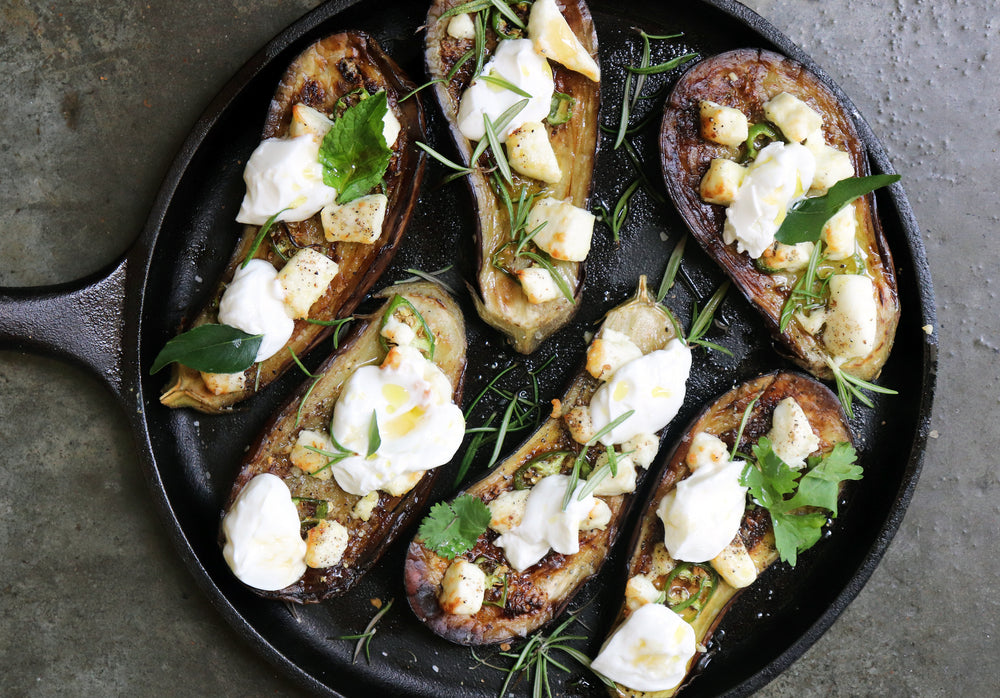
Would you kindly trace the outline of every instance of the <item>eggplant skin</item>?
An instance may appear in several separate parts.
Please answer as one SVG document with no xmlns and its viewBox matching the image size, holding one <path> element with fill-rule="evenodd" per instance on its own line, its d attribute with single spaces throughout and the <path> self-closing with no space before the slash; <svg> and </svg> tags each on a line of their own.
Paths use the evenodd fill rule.
<svg viewBox="0 0 1000 698">
<path fill-rule="evenodd" d="M 702 202 L 699 192 L 700 182 L 713 157 L 736 158 L 739 149 L 716 144 L 701 138 L 698 113 L 700 100 L 709 100 L 744 111 L 751 123 L 764 122 L 763 104 L 784 90 L 800 98 L 823 116 L 826 143 L 849 153 L 857 176 L 869 175 L 867 154 L 848 112 L 833 93 L 819 78 L 795 61 L 767 50 L 739 49 L 714 56 L 695 65 L 679 79 L 665 105 L 660 138 L 661 161 L 666 187 L 686 224 L 705 251 L 726 271 L 746 298 L 760 311 L 774 337 L 781 343 L 793 361 L 817 377 L 827 379 L 834 377 L 825 360 L 829 355 L 821 341 L 804 331 L 795 320 L 789 323 L 784 334 L 779 329 L 781 311 L 790 289 L 782 288 L 774 277 L 757 269 L 748 255 L 737 253 L 735 245 L 725 245 L 722 238 L 726 207 Z M 878 308 L 878 326 L 875 346 L 868 355 L 843 363 L 844 371 L 867 381 L 878 376 L 890 352 L 901 313 L 892 256 L 876 212 L 874 197 L 870 193 L 857 204 L 858 239 L 875 289 Z"/>
<path fill-rule="evenodd" d="M 339 565 L 319 569 L 309 568 L 299 581 L 279 591 L 265 591 L 248 587 L 263 597 L 299 603 L 313 603 L 345 593 L 375 564 L 391 543 L 427 505 L 432 487 L 442 468 L 429 469 L 413 489 L 399 497 L 380 492 L 379 502 L 368 522 L 352 517 L 350 512 L 360 497 L 343 492 L 332 478 L 324 482 L 301 472 L 290 463 L 289 456 L 300 431 L 306 429 L 327 430 L 335 403 L 347 379 L 359 366 L 380 362 L 385 354 L 379 343 L 379 325 L 387 303 L 376 313 L 361 320 L 339 351 L 330 357 L 313 373 L 322 377 L 313 388 L 313 379 L 307 380 L 282 408 L 276 412 L 250 449 L 242 464 L 224 508 L 223 518 L 252 477 L 264 473 L 272 473 L 282 478 L 293 496 L 323 499 L 329 502 L 328 519 L 335 519 L 349 530 L 349 545 Z M 466 343 L 464 319 L 457 304 L 439 285 L 425 282 L 389 286 L 377 296 L 389 299 L 396 293 L 409 300 L 424 318 L 436 339 L 434 362 L 447 376 L 453 387 L 453 401 L 460 405 L 466 364 Z M 220 544 L 225 543 L 220 532 Z"/>
<path fill-rule="evenodd" d="M 289 240 L 293 246 L 312 246 L 338 263 L 340 269 L 324 295 L 310 309 L 310 319 L 331 320 L 349 316 L 371 290 L 396 253 L 417 200 L 426 163 L 426 154 L 414 144 L 427 138 L 423 111 L 418 99 L 400 100 L 414 88 L 410 80 L 370 36 L 357 31 L 332 35 L 314 43 L 295 59 L 279 82 L 267 113 L 261 140 L 287 134 L 293 106 L 299 102 L 331 114 L 338 99 L 355 88 L 364 87 L 371 93 L 385 89 L 389 106 L 402 126 L 384 181 L 388 203 L 381 237 L 374 245 L 326 241 L 318 215 L 299 223 L 275 223 L 270 236 Z M 246 370 L 246 390 L 216 395 L 208 391 L 198 371 L 173 363 L 171 379 L 159 399 L 167 407 L 190 407 L 206 413 L 220 413 L 263 388 L 294 364 L 290 353 L 285 349 Z M 247 225 L 237 246 L 209 301 L 197 314 L 190 327 L 217 321 L 219 300 L 237 268 L 249 252 L 260 228 Z M 302 356 L 331 334 L 332 328 L 296 319 L 293 334 L 286 346 Z M 255 254 L 280 268 L 285 262 L 265 241 Z"/>
<path fill-rule="evenodd" d="M 744 413 L 750 403 L 756 401 L 743 432 L 738 451 L 746 453 L 770 430 L 774 409 L 781 400 L 792 397 L 800 404 L 819 439 L 819 452 L 828 453 L 838 443 L 854 444 L 849 424 L 837 396 L 825 386 L 813 378 L 797 372 L 780 371 L 759 376 L 734 387 L 705 408 L 694 420 L 664 459 L 658 482 L 643 506 L 641 517 L 630 544 L 631 551 L 626 578 L 651 572 L 653 548 L 663 540 L 663 526 L 656 512 L 661 499 L 690 473 L 686 460 L 693 439 L 700 431 L 716 435 L 732 449 Z M 778 557 L 769 516 L 764 508 L 754 506 L 746 511 L 738 534 L 754 562 L 759 577 Z M 727 611 L 742 590 L 735 589 L 720 578 L 718 587 L 709 602 L 693 624 L 697 645 L 705 647 Z M 611 696 L 657 698 L 673 696 L 694 678 L 701 656 L 699 652 L 688 664 L 688 675 L 677 689 L 657 692 L 639 692 L 618 685 L 610 690 Z M 617 628 L 626 617 L 624 603 L 613 626 Z"/>
<path fill-rule="evenodd" d="M 632 494 L 602 497 L 611 509 L 611 520 L 606 530 L 581 532 L 579 553 L 564 555 L 551 551 L 539 562 L 520 573 L 510 570 L 508 600 L 505 608 L 486 604 L 474 615 L 447 614 L 440 608 L 438 597 L 442 579 L 451 562 L 425 547 L 418 536 L 409 546 L 404 569 L 404 583 L 409 603 L 416 616 L 438 635 L 456 644 L 475 645 L 496 643 L 525 636 L 560 615 L 580 587 L 599 570 L 620 534 L 622 525 L 637 498 Z M 487 476 L 464 491 L 488 503 L 503 492 L 513 489 L 513 476 L 523 463 L 536 455 L 555 450 L 580 451 L 560 416 L 553 415 L 523 444 Z M 643 276 L 636 297 L 608 313 L 604 327 L 629 334 L 644 353 L 664 347 L 675 335 L 666 311 L 648 297 Z M 599 383 L 582 369 L 570 383 L 560 402 L 560 414 L 565 414 L 574 407 L 588 404 Z M 487 529 L 472 550 L 456 558 L 472 561 L 482 557 L 495 564 L 507 562 L 502 549 L 494 545 L 496 532 Z M 487 591 L 489 601 L 499 601 L 498 588 L 495 592 Z M 588 456 L 595 459 L 601 449 L 592 449 Z M 641 471 L 637 488 L 641 488 Z"/>
<path fill-rule="evenodd" d="M 493 265 L 491 257 L 494 251 L 510 239 L 510 221 L 505 208 L 491 187 L 489 178 L 479 168 L 467 177 L 476 209 L 476 236 L 477 278 L 472 294 L 477 311 L 484 321 L 504 334 L 519 353 L 530 354 L 548 337 L 570 321 L 581 302 L 584 279 L 583 264 L 553 260 L 553 265 L 560 271 L 574 295 L 573 303 L 563 296 L 537 305 L 528 302 L 518 281 Z M 549 137 L 563 173 L 561 181 L 547 187 L 551 196 L 560 200 L 568 199 L 577 207 L 588 208 L 593 170 L 597 155 L 600 97 L 599 84 L 550 60 L 557 91 L 571 96 L 576 100 L 571 119 L 566 124 L 548 127 Z M 463 4 L 466 0 L 435 0 L 426 19 L 425 60 L 430 79 L 444 79 L 462 56 L 474 47 L 472 39 L 455 39 L 447 34 L 448 20 L 439 19 L 448 10 Z M 435 84 L 433 89 L 462 161 L 468 164 L 475 145 L 459 132 L 456 119 L 462 93 L 471 82 L 474 60 L 469 60 L 461 67 L 452 80 Z M 558 4 L 569 25 L 596 61 L 598 52 L 597 35 L 589 9 L 583 0 L 558 0 Z M 514 174 L 515 187 L 522 182 L 537 190 L 541 184 Z M 497 40 L 492 29 L 487 29 L 487 47 L 491 52 Z"/>
</svg>

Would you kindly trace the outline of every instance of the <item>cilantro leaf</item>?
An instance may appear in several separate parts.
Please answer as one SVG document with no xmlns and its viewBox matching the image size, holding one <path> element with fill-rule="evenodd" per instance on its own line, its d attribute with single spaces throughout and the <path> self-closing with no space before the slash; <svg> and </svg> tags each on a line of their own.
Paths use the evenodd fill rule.
<svg viewBox="0 0 1000 698">
<path fill-rule="evenodd" d="M 393 152 L 386 143 L 383 131 L 384 124 L 383 120 L 389 109 L 385 91 L 381 91 L 349 108 L 337 119 L 322 141 L 318 158 L 323 168 L 323 183 L 338 190 L 337 202 L 343 204 L 364 195 L 380 182 L 387 168 Z"/>
<path fill-rule="evenodd" d="M 471 549 L 479 537 L 486 531 L 491 519 L 491 514 L 487 506 L 479 499 L 471 495 L 460 495 L 451 503 L 440 502 L 434 505 L 422 522 L 418 531 L 418 536 L 423 539 L 424 545 L 442 557 L 451 560 Z"/>
<path fill-rule="evenodd" d="M 815 242 L 820 239 L 822 229 L 826 222 L 848 203 L 877 189 L 894 183 L 900 179 L 900 175 L 876 175 L 864 177 L 849 177 L 834 184 L 825 195 L 803 199 L 790 210 L 775 235 L 777 241 L 786 244 L 794 244 L 808 241 Z"/>
<path fill-rule="evenodd" d="M 793 470 L 776 455 L 769 440 L 764 436 L 752 449 L 755 462 L 748 463 L 741 476 L 741 484 L 748 487 L 750 495 L 755 502 L 768 510 L 774 531 L 777 550 L 781 559 L 793 566 L 797 563 L 797 554 L 809 548 L 819 540 L 822 528 L 829 516 L 836 516 L 840 481 L 862 479 L 862 468 L 855 464 L 856 452 L 849 443 L 837 443 L 831 452 L 823 456 L 809 458 L 805 474 Z"/>
</svg>

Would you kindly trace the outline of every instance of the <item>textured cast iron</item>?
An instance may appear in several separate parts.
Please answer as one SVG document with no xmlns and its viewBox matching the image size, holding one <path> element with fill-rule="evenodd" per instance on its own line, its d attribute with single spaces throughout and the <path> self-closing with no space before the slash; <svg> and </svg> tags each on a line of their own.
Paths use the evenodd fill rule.
<svg viewBox="0 0 1000 698">
<path fill-rule="evenodd" d="M 323 695 L 402 694 L 442 697 L 496 694 L 503 676 L 423 629 L 405 605 L 400 574 L 407 535 L 390 548 L 380 566 L 347 596 L 298 610 L 257 598 L 233 580 L 217 548 L 218 513 L 246 444 L 300 378 L 291 372 L 234 415 L 215 417 L 162 409 L 157 399 L 163 378 L 145 375 L 154 355 L 173 333 L 185 309 L 208 293 L 240 230 L 231 219 L 242 195 L 241 166 L 257 142 L 266 106 L 279 76 L 298 51 L 322 35 L 353 27 L 370 31 L 418 84 L 423 79 L 421 35 L 413 32 L 424 20 L 425 3 L 393 0 L 378 3 L 329 2 L 282 32 L 240 70 L 199 119 L 167 175 L 144 230 L 132 248 L 106 271 L 74 283 L 35 289 L 0 289 L 0 348 L 46 353 L 76 361 L 101 376 L 116 395 L 131 425 L 151 493 L 183 559 L 212 602 L 243 637 L 302 686 Z M 930 276 L 918 228 L 901 186 L 878 195 L 878 204 L 897 263 L 903 314 L 895 349 L 880 380 L 900 391 L 899 397 L 879 398 L 873 411 L 862 408 L 852 424 L 868 471 L 853 490 L 831 534 L 793 570 L 777 565 L 742 597 L 721 625 L 705 670 L 685 695 L 747 695 L 769 681 L 817 640 L 867 581 L 900 523 L 920 470 L 936 377 L 936 335 L 926 336 L 921 327 L 936 324 Z M 737 2 L 637 3 L 624 11 L 617 3 L 592 0 L 605 70 L 603 123 L 615 122 L 624 76 L 615 66 L 639 63 L 638 42 L 629 27 L 642 26 L 657 34 L 683 31 L 685 36 L 661 48 L 660 61 L 690 49 L 706 55 L 741 46 L 771 48 L 801 61 L 829 82 L 821 69 L 762 18 Z M 543 398 L 555 396 L 580 359 L 584 334 L 603 313 L 630 295 L 641 272 L 656 281 L 685 226 L 670 206 L 640 193 L 617 246 L 599 226 L 588 268 L 588 286 L 578 318 L 525 362 L 531 368 L 555 352 L 558 358 L 542 375 Z M 404 245 L 385 278 L 386 283 L 408 276 L 407 267 L 433 270 L 455 263 L 446 277 L 455 289 L 472 276 L 472 220 L 469 193 L 458 184 L 435 188 L 442 173 L 431 169 Z M 738 382 L 783 366 L 753 310 L 732 292 L 710 337 L 732 349 L 737 357 L 703 356 L 692 373 L 686 405 L 668 432 L 668 440 L 678 437 L 701 406 Z M 580 648 L 593 656 L 622 598 L 624 555 L 621 548 L 576 599 L 593 637 Z M 520 358 L 508 351 L 497 335 L 477 321 L 466 295 L 460 299 L 469 322 L 470 362 L 466 394 L 473 397 L 497 370 Z M 692 301 L 706 299 L 724 276 L 694 245 L 688 245 L 682 279 L 667 301 L 687 322 Z M 611 206 L 633 177 L 627 158 L 604 144 L 595 181 L 595 200 Z M 370 598 L 397 599 L 373 643 L 373 664 L 351 664 L 352 643 L 331 638 L 359 632 L 373 613 Z M 555 687 L 563 694 L 602 695 L 604 689 L 583 672 L 568 676 L 554 672 Z M 636 141 L 649 177 L 662 198 L 654 126 Z M 876 172 L 891 172 L 888 156 L 860 115 L 856 121 Z M 452 149 L 435 105 L 427 103 L 433 146 L 447 153 Z M 509 663 L 489 648 L 478 655 L 493 663 Z M 436 494 L 448 496 L 453 465 Z M 653 87 L 672 83 L 677 74 L 649 81 Z"/>
</svg>

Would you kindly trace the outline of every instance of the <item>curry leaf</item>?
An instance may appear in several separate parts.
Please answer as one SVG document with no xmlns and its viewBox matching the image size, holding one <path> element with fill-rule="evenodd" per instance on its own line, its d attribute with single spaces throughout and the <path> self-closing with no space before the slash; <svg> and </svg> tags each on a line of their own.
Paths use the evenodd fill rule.
<svg viewBox="0 0 1000 698">
<path fill-rule="evenodd" d="M 169 364 L 176 362 L 197 370 L 210 373 L 235 373 L 243 371 L 254 364 L 263 335 L 251 335 L 231 326 L 219 324 L 203 324 L 185 332 L 168 341 L 155 359 L 149 373 L 154 374 Z"/>
<path fill-rule="evenodd" d="M 323 170 L 324 183 L 338 191 L 338 203 L 346 203 L 363 195 L 379 184 L 387 168 L 393 152 L 386 143 L 383 131 L 384 121 L 388 108 L 386 93 L 382 91 L 349 108 L 337 119 L 322 141 L 319 157 Z"/>
<path fill-rule="evenodd" d="M 849 177 L 834 184 L 825 195 L 804 199 L 790 209 L 775 236 L 776 241 L 789 245 L 807 241 L 815 242 L 820 239 L 822 229 L 826 222 L 847 204 L 859 197 L 896 182 L 900 179 L 900 175 L 874 175 L 865 177 Z"/>
</svg>

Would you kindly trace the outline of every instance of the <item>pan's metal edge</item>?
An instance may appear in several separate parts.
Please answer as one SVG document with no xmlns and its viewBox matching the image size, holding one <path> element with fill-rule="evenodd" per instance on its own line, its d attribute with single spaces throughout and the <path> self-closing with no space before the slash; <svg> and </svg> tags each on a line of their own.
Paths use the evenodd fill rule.
<svg viewBox="0 0 1000 698">
<path fill-rule="evenodd" d="M 923 461 L 936 380 L 937 354 L 936 310 L 928 263 L 915 218 L 901 186 L 895 185 L 889 193 L 900 217 L 920 284 L 922 324 L 934 327 L 924 347 L 923 381 L 917 436 L 911 449 L 901 487 L 874 544 L 850 582 L 826 612 L 795 642 L 778 657 L 724 696 L 748 696 L 780 674 L 818 640 L 866 584 L 900 525 L 915 488 Z M 179 520 L 167 496 L 153 453 L 140 386 L 139 357 L 141 350 L 139 326 L 145 299 L 140 296 L 137 302 L 126 302 L 126 348 L 126 364 L 136 371 L 124 376 L 123 398 L 135 401 L 124 406 L 136 438 L 140 460 L 157 509 L 168 525 L 170 536 L 185 564 L 214 607 L 251 646 L 298 685 L 318 694 L 340 698 L 344 695 L 314 678 L 261 636 L 237 610 L 210 577 L 183 532 Z M 221 113 L 255 75 L 304 34 L 363 0 L 333 0 L 321 5 L 278 34 L 234 75 L 203 113 L 184 142 L 164 180 L 142 232 L 128 253 L 128 289 L 140 288 L 148 277 L 155 242 L 171 199 L 190 162 Z M 848 104 L 878 171 L 892 171 L 886 151 L 851 101 L 816 63 L 763 17 L 735 0 L 700 0 L 704 4 L 732 17 L 775 45 L 781 51 L 806 65 L 834 90 L 839 99 Z"/>
</svg>

